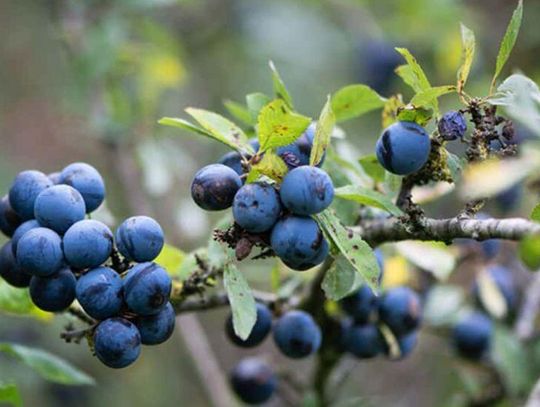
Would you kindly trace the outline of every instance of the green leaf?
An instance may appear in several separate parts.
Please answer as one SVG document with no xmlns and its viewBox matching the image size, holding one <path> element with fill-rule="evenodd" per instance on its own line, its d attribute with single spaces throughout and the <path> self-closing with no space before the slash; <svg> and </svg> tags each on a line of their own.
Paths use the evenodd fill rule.
<svg viewBox="0 0 540 407">
<path fill-rule="evenodd" d="M 159 256 L 153 261 L 162 267 L 172 276 L 177 276 L 181 268 L 182 264 L 186 257 L 186 253 L 179 249 L 169 244 L 165 244 Z"/>
<path fill-rule="evenodd" d="M 498 325 L 495 330 L 492 348 L 492 357 L 495 365 L 502 376 L 509 392 L 513 396 L 522 395 L 529 391 L 536 379 L 529 355 L 526 349 L 509 328 Z"/>
<path fill-rule="evenodd" d="M 385 169 L 381 165 L 378 160 L 375 154 L 371 154 L 363 157 L 359 159 L 359 162 L 368 176 L 369 176 L 376 182 L 383 182 L 385 179 Z"/>
<path fill-rule="evenodd" d="M 230 263 L 225 266 L 223 277 L 224 285 L 227 292 L 232 312 L 233 320 L 233 325 L 236 335 L 245 340 L 250 334 L 257 318 L 255 301 L 251 290 L 244 276 L 234 264 Z"/>
<path fill-rule="evenodd" d="M 403 102 L 401 95 L 394 95 L 389 98 L 385 103 L 382 113 L 382 127 L 385 128 L 396 122 L 399 110 L 401 108 L 406 105 Z"/>
<path fill-rule="evenodd" d="M 489 314 L 497 319 L 501 319 L 506 317 L 508 313 L 508 308 L 506 300 L 499 286 L 490 273 L 484 268 L 477 276 L 478 292 L 479 298 L 481 303 Z"/>
<path fill-rule="evenodd" d="M 401 210 L 395 205 L 392 202 L 389 198 L 382 194 L 371 189 L 361 187 L 354 185 L 348 185 L 335 189 L 335 196 L 339 198 L 354 201 L 364 205 L 378 208 L 386 211 L 393 215 L 398 216 L 403 214 Z"/>
<path fill-rule="evenodd" d="M 431 119 L 433 115 L 433 110 L 422 107 L 416 107 L 410 104 L 399 108 L 397 118 L 401 121 L 409 121 L 417 123 L 421 126 L 425 126 Z"/>
<path fill-rule="evenodd" d="M 32 348 L 17 344 L 5 342 L 0 342 L 0 351 L 14 357 L 33 369 L 37 373 L 45 379 L 49 381 L 66 385 L 95 385 L 94 379 L 59 357 L 43 350 Z"/>
<path fill-rule="evenodd" d="M 342 88 L 333 95 L 331 101 L 331 106 L 337 121 L 340 122 L 361 116 L 366 113 L 376 109 L 381 108 L 385 105 L 386 99 L 381 96 L 375 91 L 366 85 L 358 84 L 356 85 L 350 85 Z"/>
<path fill-rule="evenodd" d="M 230 100 L 224 100 L 224 105 L 231 115 L 238 120 L 248 125 L 253 126 L 257 122 L 253 118 L 248 108 L 240 103 Z"/>
<path fill-rule="evenodd" d="M 191 116 L 209 133 L 216 139 L 241 152 L 254 153 L 253 148 L 249 145 L 247 136 L 237 125 L 220 115 L 213 112 L 202 109 L 190 108 L 186 108 L 185 111 Z"/>
<path fill-rule="evenodd" d="M 282 99 L 277 99 L 263 107 L 258 118 L 258 130 L 260 146 L 259 153 L 263 153 L 269 149 L 287 145 L 295 141 L 307 128 L 311 122 L 311 119 L 291 111 Z"/>
<path fill-rule="evenodd" d="M 213 236 L 208 239 L 207 252 L 209 266 L 216 269 L 222 269 L 227 263 L 232 261 L 235 257 L 234 250 L 216 241 Z M 212 230 L 225 230 L 231 227 L 233 223 L 232 214 L 229 212 L 218 221 Z"/>
<path fill-rule="evenodd" d="M 269 65 L 272 72 L 273 88 L 275 93 L 277 97 L 285 101 L 285 102 L 289 108 L 293 109 L 293 105 L 291 96 L 287 90 L 283 81 L 273 62 L 269 60 Z"/>
<path fill-rule="evenodd" d="M 519 0 L 517 8 L 514 11 L 506 32 L 503 38 L 496 61 L 496 67 L 492 82 L 492 90 L 497 79 L 509 57 L 510 54 L 514 46 L 520 29 L 523 12 L 523 1 Z"/>
<path fill-rule="evenodd" d="M 261 93 L 254 93 L 246 95 L 246 103 L 251 116 L 251 121 L 255 124 L 257 123 L 257 119 L 263 107 L 270 103 L 272 99 L 265 94 Z"/>
<path fill-rule="evenodd" d="M 342 255 L 338 255 L 334 262 L 334 263 L 326 273 L 322 283 L 322 287 L 325 293 L 326 297 L 334 301 L 338 301 L 356 291 L 361 286 L 364 281 L 356 270 L 349 261 Z"/>
<path fill-rule="evenodd" d="M 423 317 L 430 326 L 451 326 L 458 320 L 460 308 L 464 305 L 466 297 L 465 293 L 462 287 L 454 285 L 449 285 L 439 284 L 433 286 L 433 288 L 429 290 L 423 309 Z"/>
<path fill-rule="evenodd" d="M 4 404 L 10 405 L 16 407 L 22 406 L 22 399 L 19 392 L 17 385 L 13 383 L 0 383 L 0 405 L 6 405 Z"/>
<path fill-rule="evenodd" d="M 330 96 L 328 96 L 327 102 L 323 108 L 316 126 L 315 135 L 313 142 L 313 146 L 311 150 L 310 161 L 310 165 L 315 165 L 319 164 L 324 156 L 324 154 L 330 143 L 331 138 L 336 119 L 332 109 Z"/>
<path fill-rule="evenodd" d="M 414 56 L 405 48 L 396 48 L 396 51 L 400 53 L 405 59 L 409 68 L 398 68 L 396 72 L 401 76 L 408 85 L 412 87 L 415 92 L 418 93 L 425 91 L 431 88 L 431 85 L 424 72 Z M 436 99 L 426 106 L 432 108 L 437 116 L 439 111 L 437 99 Z"/>
<path fill-rule="evenodd" d="M 52 318 L 53 314 L 39 310 L 32 302 L 30 298 L 28 289 L 16 288 L 11 286 L 1 279 L 0 280 L 0 313 L 21 316 L 29 316 L 44 320 L 48 320 Z"/>
<path fill-rule="evenodd" d="M 412 99 L 410 103 L 416 107 L 425 106 L 432 106 L 434 102 L 436 102 L 437 98 L 443 95 L 456 91 L 456 87 L 452 85 L 448 85 L 444 86 L 432 87 L 422 91 L 418 92 Z"/>
<path fill-rule="evenodd" d="M 440 242 L 403 241 L 396 244 L 395 246 L 398 252 L 409 261 L 419 268 L 432 274 L 438 281 L 446 281 L 455 268 L 456 264 L 456 259 L 455 255 L 444 243 Z"/>
<path fill-rule="evenodd" d="M 540 204 L 537 204 L 534 208 L 532 212 L 531 211 L 530 219 L 536 222 L 540 222 Z"/>
<path fill-rule="evenodd" d="M 327 238 L 359 275 L 363 282 L 367 283 L 375 293 L 378 289 L 378 278 L 380 272 L 376 258 L 370 246 L 363 240 L 359 234 L 343 226 L 335 214 L 332 210 L 327 210 L 315 216 L 316 219 Z"/>
<path fill-rule="evenodd" d="M 462 53 L 461 58 L 461 65 L 458 71 L 457 76 L 457 91 L 461 94 L 469 75 L 475 52 L 475 37 L 474 32 L 467 27 L 463 24 L 461 24 Z"/>
<path fill-rule="evenodd" d="M 288 171 L 288 167 L 281 157 L 272 151 L 267 151 L 262 157 L 260 161 L 252 165 L 251 169 L 246 180 L 247 183 L 255 182 L 260 176 L 266 176 L 279 183 L 281 182 Z"/>
<path fill-rule="evenodd" d="M 534 271 L 540 271 L 540 235 L 530 235 L 532 236 L 527 236 L 519 242 L 518 251 L 519 258 L 522 262 L 529 270 Z"/>
<path fill-rule="evenodd" d="M 462 173 L 465 160 L 458 156 L 452 153 L 445 149 L 444 150 L 446 154 L 446 159 L 447 165 L 451 175 L 454 182 L 457 182 L 460 178 Z"/>
</svg>

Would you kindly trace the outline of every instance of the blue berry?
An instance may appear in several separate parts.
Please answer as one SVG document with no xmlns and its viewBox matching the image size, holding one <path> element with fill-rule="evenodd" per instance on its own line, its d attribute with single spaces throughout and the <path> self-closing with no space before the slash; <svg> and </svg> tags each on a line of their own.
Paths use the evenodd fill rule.
<svg viewBox="0 0 540 407">
<path fill-rule="evenodd" d="M 285 177 L 281 185 L 280 194 L 283 204 L 293 213 L 297 215 L 313 215 L 321 212 L 331 204 L 334 196 L 334 189 L 332 181 L 326 172 L 318 168 L 310 166 L 301 166 L 289 172 Z"/>
<path fill-rule="evenodd" d="M 377 298 L 371 289 L 366 285 L 362 285 L 359 290 L 351 295 L 344 298 L 340 302 L 342 309 L 358 323 L 367 323 L 377 310 L 378 303 Z"/>
<path fill-rule="evenodd" d="M 465 118 L 461 112 L 457 111 L 447 111 L 438 122 L 438 127 L 439 133 L 444 140 L 454 140 L 463 138 L 467 129 L 467 126 Z"/>
<path fill-rule="evenodd" d="M 57 272 L 63 267 L 64 259 L 62 248 L 62 240 L 58 234 L 50 229 L 39 227 L 30 230 L 23 235 L 19 241 L 17 247 L 17 261 L 20 267 L 28 273 L 38 276 L 49 276 Z"/>
<path fill-rule="evenodd" d="M 134 324 L 123 318 L 118 317 L 105 320 L 98 325 L 93 335 L 95 353 L 99 360 L 107 366 L 113 368 L 121 368 L 126 367 L 134 362 L 139 357 L 141 350 L 141 339 L 139 331 Z"/>
<path fill-rule="evenodd" d="M 89 316 L 98 320 L 103 320 L 114 316 L 120 312 L 123 304 L 123 283 L 119 274 L 115 271 L 107 267 L 98 267 L 81 276 L 77 282 L 76 289 L 76 297 L 81 306 Z"/>
<path fill-rule="evenodd" d="M 407 357 L 413 351 L 417 344 L 418 340 L 418 331 L 414 331 L 406 335 L 398 338 L 398 345 L 400 349 L 400 355 L 399 359 L 403 359 Z"/>
<path fill-rule="evenodd" d="M 99 266 L 105 262 L 111 254 L 113 247 L 113 235 L 109 228 L 101 222 L 94 220 L 83 220 L 76 223 L 68 229 L 63 238 L 63 245 L 66 262 L 71 266 L 77 269 L 93 268 Z"/>
<path fill-rule="evenodd" d="M 71 305 L 75 298 L 76 279 L 70 268 L 64 268 L 53 275 L 46 277 L 33 276 L 30 282 L 30 296 L 34 304 L 39 308 L 45 311 L 54 312 L 62 311 Z"/>
<path fill-rule="evenodd" d="M 158 222 L 151 218 L 146 216 L 136 216 L 127 219 L 119 226 L 116 232 L 116 241 L 118 249 L 123 256 L 132 261 L 141 262 L 152 261 L 158 256 L 162 249 L 164 244 L 164 234 L 162 229 Z"/>
<path fill-rule="evenodd" d="M 273 332 L 274 340 L 277 346 L 283 354 L 291 358 L 297 359 L 306 357 L 316 352 L 320 348 L 322 338 L 320 328 L 309 314 L 303 311 L 294 310 L 288 312 L 278 319 L 274 327 Z"/>
<path fill-rule="evenodd" d="M 0 275 L 6 282 L 12 286 L 20 288 L 28 287 L 32 276 L 21 269 L 17 263 L 12 251 L 11 242 L 7 242 L 0 250 Z"/>
<path fill-rule="evenodd" d="M 49 228 L 62 235 L 75 223 L 84 219 L 86 211 L 84 200 L 80 193 L 75 189 L 67 185 L 56 185 L 42 191 L 37 197 L 35 201 L 34 212 L 35 217 L 42 226 Z"/>
<path fill-rule="evenodd" d="M 233 324 L 232 313 L 227 320 L 225 329 L 227 336 L 232 342 L 238 346 L 247 348 L 254 347 L 263 342 L 270 332 L 272 323 L 272 314 L 266 305 L 259 303 L 256 304 L 257 312 L 257 319 L 252 331 L 246 340 L 244 340 L 237 336 L 234 331 Z"/>
<path fill-rule="evenodd" d="M 271 246 L 275 253 L 288 265 L 298 265 L 306 263 L 311 263 L 315 259 L 319 260 L 321 254 L 321 250 L 325 252 L 325 239 L 319 227 L 315 221 L 308 217 L 289 216 L 277 222 L 272 231 L 271 236 Z M 328 249 L 326 244 L 326 254 Z"/>
<path fill-rule="evenodd" d="M 211 211 L 216 211 L 226 209 L 232 205 L 235 195 L 242 185 L 242 181 L 237 173 L 232 169 L 222 164 L 212 164 L 202 168 L 196 173 L 191 186 L 191 192 L 194 202 L 203 209 Z"/>
<path fill-rule="evenodd" d="M 290 170 L 301 166 L 305 166 L 309 165 L 311 152 L 315 135 L 316 124 L 312 123 L 300 137 L 291 144 L 278 148 L 276 152 L 283 160 L 287 165 Z M 316 166 L 320 167 L 324 163 L 325 156 L 323 156 L 322 161 Z"/>
<path fill-rule="evenodd" d="M 20 240 L 25 233 L 33 229 L 41 227 L 40 226 L 40 224 L 35 220 L 28 220 L 20 225 L 15 231 L 13 235 L 11 240 L 12 244 L 12 250 L 14 255 L 18 254 L 17 253 L 17 248 L 19 240 Z"/>
<path fill-rule="evenodd" d="M 392 45 L 382 40 L 368 40 L 359 53 L 359 62 L 363 68 L 361 74 L 361 82 L 366 84 L 379 93 L 384 93 L 388 91 L 394 77 L 394 71 L 402 62 L 401 58 Z"/>
<path fill-rule="evenodd" d="M 498 265 L 492 265 L 487 267 L 486 271 L 491 279 L 495 284 L 504 298 L 508 309 L 512 310 L 515 306 L 517 302 L 517 290 L 514 284 L 511 271 L 506 267 Z M 474 281 L 472 290 L 476 301 L 485 308 L 480 296 L 478 282 L 477 280 Z"/>
<path fill-rule="evenodd" d="M 53 184 L 54 185 L 58 185 L 62 183 L 61 180 L 61 172 L 57 171 L 57 172 L 50 173 L 47 175 Z"/>
<path fill-rule="evenodd" d="M 429 157 L 431 146 L 431 140 L 424 128 L 413 122 L 407 122 L 403 121 L 394 123 L 384 130 L 376 145 L 376 154 L 379 162 L 385 169 L 392 173 L 400 175 L 405 175 L 413 173 L 422 168 L 427 161 Z"/>
<path fill-rule="evenodd" d="M 317 266 L 324 262 L 327 257 L 329 253 L 329 246 L 327 240 L 323 239 L 322 243 L 317 253 L 313 258 L 295 261 L 291 261 L 282 259 L 283 263 L 292 269 L 299 271 L 303 271 L 308 270 Z"/>
<path fill-rule="evenodd" d="M 269 400 L 275 392 L 277 387 L 277 377 L 269 366 L 261 360 L 254 358 L 247 358 L 240 361 L 231 372 L 230 381 L 235 394 L 245 403 L 250 404 L 260 404 Z"/>
<path fill-rule="evenodd" d="M 272 228 L 277 221 L 281 211 L 281 205 L 279 196 L 273 186 L 261 183 L 254 183 L 243 186 L 237 193 L 234 199 L 233 206 L 233 213 L 236 223 L 249 232 L 254 233 L 259 233 L 267 231 Z"/>
<path fill-rule="evenodd" d="M 105 196 L 105 184 L 99 172 L 92 166 L 88 164 L 79 162 L 71 164 L 64 168 L 61 173 L 60 178 L 61 183 L 72 187 L 79 191 L 83 198 L 85 203 L 87 213 L 92 212 L 99 207 L 104 200 Z"/>
<path fill-rule="evenodd" d="M 134 322 L 140 332 L 142 345 L 156 345 L 165 342 L 172 334 L 174 330 L 176 317 L 172 304 L 168 303 L 158 314 L 138 317 Z"/>
<path fill-rule="evenodd" d="M 491 320 L 485 315 L 479 312 L 475 312 L 464 317 L 454 326 L 452 336 L 453 342 L 456 349 L 460 355 L 468 359 L 476 360 L 481 358 L 489 349 L 493 332 L 493 328 Z"/>
<path fill-rule="evenodd" d="M 0 231 L 8 237 L 11 237 L 17 228 L 22 222 L 21 218 L 17 214 L 11 207 L 8 196 L 6 194 L 0 201 Z"/>
<path fill-rule="evenodd" d="M 397 287 L 387 291 L 381 298 L 379 302 L 379 316 L 382 322 L 385 323 L 396 336 L 400 336 L 408 334 L 418 327 L 421 317 L 421 305 L 419 296 L 414 291 L 407 287 Z"/>
<path fill-rule="evenodd" d="M 9 201 L 12 208 L 19 216 L 23 220 L 28 220 L 34 218 L 34 204 L 37 197 L 43 190 L 52 186 L 53 184 L 47 176 L 41 172 L 32 170 L 22 172 L 17 175 L 9 191 Z"/>
<path fill-rule="evenodd" d="M 124 280 L 124 298 L 129 308 L 134 312 L 140 315 L 154 315 L 161 311 L 169 301 L 172 285 L 171 279 L 165 270 L 156 264 L 148 262 L 135 265 L 128 273 Z"/>
<path fill-rule="evenodd" d="M 229 167 L 235 171 L 239 175 L 243 175 L 244 171 L 242 164 L 242 158 L 240 153 L 232 151 L 228 153 L 221 157 L 218 163 Z M 256 153 L 260 146 L 258 140 L 254 138 L 249 141 L 250 144 L 253 148 Z"/>
<path fill-rule="evenodd" d="M 358 358 L 366 359 L 374 357 L 385 351 L 385 341 L 379 330 L 375 324 L 367 324 L 363 325 L 354 325 L 349 328 L 346 334 L 346 350 Z"/>
</svg>

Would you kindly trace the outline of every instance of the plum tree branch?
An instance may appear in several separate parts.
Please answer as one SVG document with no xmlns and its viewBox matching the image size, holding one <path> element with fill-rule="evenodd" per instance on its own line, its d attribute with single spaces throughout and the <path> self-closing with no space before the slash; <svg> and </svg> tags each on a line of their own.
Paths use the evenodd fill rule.
<svg viewBox="0 0 540 407">
<path fill-rule="evenodd" d="M 386 242 L 391 242 L 407 240 L 436 241 L 450 242 L 457 238 L 468 238 L 480 241 L 490 239 L 519 240 L 531 234 L 540 234 L 540 224 L 535 222 L 520 218 L 496 219 L 474 219 L 457 217 L 445 219 L 424 218 L 418 227 L 412 228 L 399 218 L 390 218 L 382 220 L 372 220 L 363 222 L 352 228 L 361 234 L 364 239 L 372 245 L 376 245 Z"/>
</svg>

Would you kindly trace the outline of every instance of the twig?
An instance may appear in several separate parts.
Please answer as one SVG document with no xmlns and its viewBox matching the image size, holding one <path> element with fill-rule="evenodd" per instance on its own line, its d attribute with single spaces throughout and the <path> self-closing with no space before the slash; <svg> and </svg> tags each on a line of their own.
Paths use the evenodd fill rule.
<svg viewBox="0 0 540 407">
<path fill-rule="evenodd" d="M 89 325 L 93 325 L 97 322 L 89 316 L 81 309 L 73 305 L 71 306 L 70 306 L 66 312 L 71 315 L 77 318 L 83 322 Z"/>
</svg>

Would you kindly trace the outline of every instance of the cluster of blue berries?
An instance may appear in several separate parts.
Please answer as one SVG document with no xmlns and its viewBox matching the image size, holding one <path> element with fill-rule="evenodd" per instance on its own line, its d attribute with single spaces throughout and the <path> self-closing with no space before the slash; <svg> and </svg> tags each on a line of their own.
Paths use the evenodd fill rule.
<svg viewBox="0 0 540 407">
<path fill-rule="evenodd" d="M 262 343 L 272 331 L 274 343 L 281 353 L 292 359 L 301 359 L 316 353 L 321 344 L 322 336 L 321 329 L 309 313 L 299 310 L 292 310 L 284 313 L 272 324 L 272 312 L 265 304 L 257 303 L 257 319 L 252 331 L 247 339 L 243 340 L 235 334 L 231 314 L 226 321 L 225 332 L 231 342 L 240 347 L 247 348 L 255 347 Z M 254 358 L 249 358 L 241 360 L 231 373 L 231 386 L 241 400 L 249 404 L 256 404 L 264 402 L 271 398 L 277 387 L 277 379 L 271 367 L 262 360 Z"/>
<path fill-rule="evenodd" d="M 38 308 L 52 313 L 66 310 L 76 299 L 88 316 L 98 321 L 93 332 L 93 343 L 96 356 L 107 366 L 118 368 L 131 364 L 139 356 L 141 344 L 158 344 L 168 339 L 174 329 L 175 313 L 169 301 L 172 282 L 166 271 L 152 261 L 159 255 L 164 244 L 164 236 L 160 225 L 150 217 L 138 216 L 127 219 L 117 228 L 116 237 L 104 223 L 86 217 L 99 207 L 105 198 L 105 185 L 102 177 L 94 167 L 84 163 L 75 163 L 69 165 L 60 172 L 47 175 L 36 170 L 24 171 L 17 175 L 7 195 L 0 202 L 0 230 L 12 239 L 0 249 L 0 274 L 7 283 L 20 288 L 29 287 L 30 298 Z"/>
<path fill-rule="evenodd" d="M 488 355 L 491 345 L 494 331 L 492 319 L 487 312 L 488 306 L 484 303 L 485 299 L 480 294 L 479 282 L 477 278 L 474 282 L 471 290 L 477 309 L 462 316 L 453 328 L 452 335 L 453 344 L 459 355 L 467 359 L 476 361 L 480 360 Z M 517 291 L 513 281 L 511 271 L 507 268 L 500 265 L 494 264 L 488 266 L 485 271 L 486 275 L 491 281 L 503 297 L 507 311 L 507 318 L 511 316 L 517 305 Z"/>
<path fill-rule="evenodd" d="M 329 246 L 319 226 L 310 216 L 321 212 L 331 204 L 334 196 L 334 189 L 332 181 L 326 172 L 317 167 L 308 165 L 315 130 L 311 125 L 298 140 L 287 146 L 278 149 L 277 153 L 288 166 L 289 170 L 280 186 L 266 182 L 257 182 L 244 185 L 243 178 L 246 172 L 249 158 L 234 152 L 226 154 L 219 163 L 206 166 L 197 172 L 191 186 L 192 197 L 197 205 L 206 210 L 213 211 L 222 210 L 231 207 L 236 225 L 249 234 L 262 234 L 269 243 L 276 255 L 290 268 L 302 271 L 313 267 L 323 262 L 329 251 Z M 254 139 L 251 143 L 256 151 L 260 145 Z"/>
<path fill-rule="evenodd" d="M 343 321 L 344 340 L 343 344 L 346 351 L 358 358 L 363 359 L 372 358 L 381 354 L 402 359 L 412 352 L 417 342 L 417 332 L 421 321 L 422 307 L 419 296 L 410 288 L 403 286 L 392 288 L 383 293 L 380 297 L 376 297 L 370 288 L 364 284 L 357 292 L 341 301 L 341 307 L 349 318 Z M 387 338 L 381 333 L 380 324 L 385 325 L 391 332 L 399 348 L 399 354 L 393 354 Z"/>
</svg>

